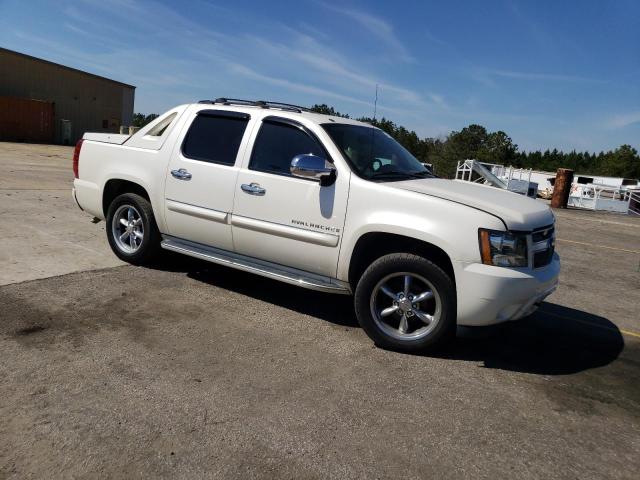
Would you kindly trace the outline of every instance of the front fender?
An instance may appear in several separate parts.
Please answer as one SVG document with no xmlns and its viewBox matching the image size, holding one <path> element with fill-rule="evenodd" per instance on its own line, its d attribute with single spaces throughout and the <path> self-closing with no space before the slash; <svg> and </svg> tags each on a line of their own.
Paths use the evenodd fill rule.
<svg viewBox="0 0 640 480">
<path fill-rule="evenodd" d="M 337 271 L 337 279 L 347 280 L 352 255 L 357 242 L 363 235 L 374 232 L 395 234 L 432 244 L 445 252 L 452 262 L 480 262 L 480 255 L 478 243 L 478 228 L 487 228 L 499 230 L 505 229 L 502 222 L 496 217 L 485 212 L 444 199 L 391 187 L 385 184 L 368 182 L 358 179 L 351 184 L 348 208 Z"/>
</svg>

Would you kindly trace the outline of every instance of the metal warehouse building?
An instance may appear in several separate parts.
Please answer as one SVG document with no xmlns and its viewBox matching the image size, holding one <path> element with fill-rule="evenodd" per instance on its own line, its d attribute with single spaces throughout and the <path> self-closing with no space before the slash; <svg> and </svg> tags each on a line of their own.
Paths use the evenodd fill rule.
<svg viewBox="0 0 640 480">
<path fill-rule="evenodd" d="M 135 87 L 124 83 L 6 49 L 0 48 L 0 141 L 8 141 L 74 144 L 86 131 L 101 132 L 118 132 L 121 125 L 131 126 L 133 115 Z"/>
</svg>

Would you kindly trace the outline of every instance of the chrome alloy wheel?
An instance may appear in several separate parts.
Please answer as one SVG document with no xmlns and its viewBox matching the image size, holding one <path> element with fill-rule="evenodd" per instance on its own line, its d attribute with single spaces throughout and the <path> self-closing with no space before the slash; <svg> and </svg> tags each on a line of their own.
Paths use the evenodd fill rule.
<svg viewBox="0 0 640 480">
<path fill-rule="evenodd" d="M 439 294 L 433 285 L 423 277 L 414 273 L 404 272 L 398 272 L 387 276 L 378 282 L 372 292 L 370 303 L 371 313 L 376 324 L 384 333 L 398 340 L 414 340 L 422 338 L 430 334 L 439 322 L 442 314 L 442 304 Z"/>
<path fill-rule="evenodd" d="M 142 243 L 144 236 L 144 228 L 142 218 L 140 214 L 136 208 L 130 205 L 121 205 L 116 211 L 113 217 L 111 226 L 112 230 L 113 238 L 118 248 L 123 252 L 128 254 L 132 254 L 138 251 Z"/>
</svg>

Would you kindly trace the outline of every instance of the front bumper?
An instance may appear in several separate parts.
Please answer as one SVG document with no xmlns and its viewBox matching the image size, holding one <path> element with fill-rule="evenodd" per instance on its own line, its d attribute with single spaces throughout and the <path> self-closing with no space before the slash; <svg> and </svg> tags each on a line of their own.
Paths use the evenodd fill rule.
<svg viewBox="0 0 640 480">
<path fill-rule="evenodd" d="M 538 269 L 522 269 L 498 267 L 476 263 L 468 264 L 456 263 L 454 267 L 456 276 L 458 308 L 458 324 L 468 326 L 485 326 L 522 318 L 533 313 L 541 302 L 557 288 L 560 269 L 560 261 L 556 252 L 550 264 Z"/>
</svg>

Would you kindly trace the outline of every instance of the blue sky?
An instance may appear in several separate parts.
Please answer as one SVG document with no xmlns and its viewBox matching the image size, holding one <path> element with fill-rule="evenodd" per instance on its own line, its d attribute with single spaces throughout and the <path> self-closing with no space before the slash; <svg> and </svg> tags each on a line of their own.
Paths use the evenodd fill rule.
<svg viewBox="0 0 640 480">
<path fill-rule="evenodd" d="M 0 0 L 0 46 L 137 85 L 135 111 L 159 113 L 177 104 L 221 96 L 275 100 L 306 105 L 324 102 L 354 116 L 372 115 L 375 84 L 379 85 L 378 113 L 424 136 L 439 137 L 472 123 L 506 131 L 523 150 L 554 148 L 600 151 L 628 143 L 640 149 L 640 2 L 633 0 L 597 1 L 501 1 L 435 2 L 298 0 L 285 2 L 248 0 L 175 2 L 115 0 L 58 0 L 54 2 Z"/>
</svg>

